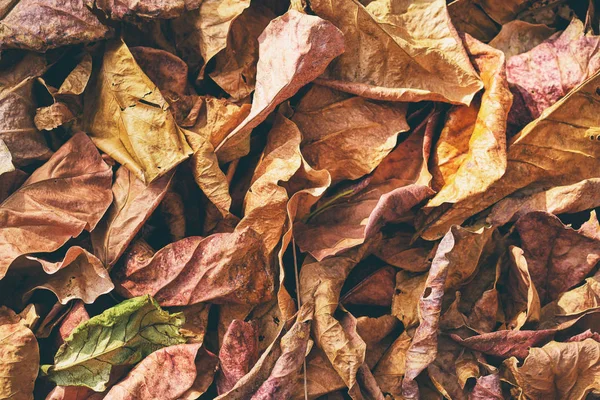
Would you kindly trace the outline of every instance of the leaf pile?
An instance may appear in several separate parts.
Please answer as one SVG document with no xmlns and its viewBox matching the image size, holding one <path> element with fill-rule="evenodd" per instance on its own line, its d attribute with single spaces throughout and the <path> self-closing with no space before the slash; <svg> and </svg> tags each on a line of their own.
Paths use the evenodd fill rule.
<svg viewBox="0 0 600 400">
<path fill-rule="evenodd" d="M 527 0 L 0 0 L 0 399 L 94 400 L 291 399 L 583 399 L 600 397 L 600 225 L 596 214 L 600 201 L 600 5 L 595 1 Z"/>
</svg>

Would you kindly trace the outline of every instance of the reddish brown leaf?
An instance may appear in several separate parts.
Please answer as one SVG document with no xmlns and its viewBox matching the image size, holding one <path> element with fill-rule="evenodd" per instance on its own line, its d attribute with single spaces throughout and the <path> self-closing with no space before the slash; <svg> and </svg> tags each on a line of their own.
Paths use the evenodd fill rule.
<svg viewBox="0 0 600 400">
<path fill-rule="evenodd" d="M 150 293 L 162 306 L 172 306 L 194 304 L 204 302 L 246 304 L 256 304 L 268 301 L 272 297 L 274 279 L 267 260 L 267 255 L 262 239 L 252 230 L 246 229 L 229 233 L 214 234 L 206 238 L 189 237 L 164 247 L 150 258 L 144 257 L 139 260 L 131 254 L 126 257 L 125 266 L 115 272 L 115 282 L 117 290 L 123 295 L 128 298 Z"/>
<path fill-rule="evenodd" d="M 551 340 L 556 330 L 518 331 L 503 330 L 484 334 L 463 339 L 459 335 L 451 334 L 452 339 L 456 341 L 463 346 L 490 355 L 505 358 L 514 356 L 519 358 L 523 358 L 527 357 L 530 347 L 544 344 Z"/>
<path fill-rule="evenodd" d="M 239 380 L 250 371 L 258 359 L 258 335 L 254 324 L 234 319 L 231 323 L 224 337 L 218 356 L 219 357 L 220 369 L 217 375 L 216 380 L 217 389 L 219 394 L 225 393 L 232 389 Z"/>
<path fill-rule="evenodd" d="M 71 238 L 77 236 L 84 230 L 91 231 L 96 225 L 110 204 L 112 197 L 110 190 L 112 171 L 108 165 L 103 161 L 94 145 L 84 133 L 78 133 L 55 153 L 48 162 L 34 172 L 18 191 L 13 194 L 0 205 L 0 278 L 4 276 L 14 260 L 23 255 L 32 253 L 51 252 L 57 250 Z"/>
<path fill-rule="evenodd" d="M 259 38 L 259 46 L 260 56 L 257 67 L 257 82 L 251 111 L 244 121 L 223 140 L 216 148 L 220 160 L 224 162 L 232 160 L 248 153 L 249 147 L 248 139 L 251 130 L 257 126 L 282 102 L 295 94 L 300 88 L 313 80 L 322 73 L 331 60 L 344 51 L 344 42 L 342 34 L 334 25 L 317 17 L 300 13 L 291 9 L 284 15 L 272 21 Z M 272 65 L 279 65 L 274 76 Z"/>
</svg>

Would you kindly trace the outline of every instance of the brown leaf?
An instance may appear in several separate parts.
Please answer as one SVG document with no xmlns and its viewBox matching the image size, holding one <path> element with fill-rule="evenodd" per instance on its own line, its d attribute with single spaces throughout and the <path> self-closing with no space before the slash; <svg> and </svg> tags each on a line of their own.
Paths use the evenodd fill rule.
<svg viewBox="0 0 600 400">
<path fill-rule="evenodd" d="M 478 378 L 474 387 L 472 391 L 469 396 L 469 400 L 503 400 L 504 398 L 502 391 L 501 385 L 500 378 L 498 374 L 492 374 L 490 375 L 482 376 Z"/>
<path fill-rule="evenodd" d="M 229 191 L 229 184 L 225 175 L 219 166 L 218 160 L 211 142 L 211 131 L 207 129 L 203 129 L 196 133 L 186 130 L 183 131 L 194 152 L 190 160 L 190 166 L 195 181 L 211 203 L 215 206 L 222 217 L 228 216 L 232 201 Z"/>
<path fill-rule="evenodd" d="M 538 118 L 542 112 L 553 104 L 582 82 L 596 73 L 600 68 L 600 53 L 598 47 L 600 36 L 593 36 L 585 35 L 583 23 L 577 19 L 573 19 L 568 28 L 560 34 L 552 37 L 528 52 L 507 59 L 507 70 L 508 80 L 515 96 L 519 96 L 522 103 L 515 102 L 515 107 L 511 112 L 511 119 L 513 123 L 523 126 L 533 119 Z M 524 105 L 525 109 L 516 108 L 520 104 Z"/>
<path fill-rule="evenodd" d="M 398 398 L 401 396 L 401 391 L 402 379 L 405 373 L 406 353 L 410 345 L 412 339 L 405 331 L 396 339 L 379 361 L 374 370 L 373 374 L 383 393 L 389 393 Z"/>
<path fill-rule="evenodd" d="M 344 295 L 341 301 L 344 304 L 354 304 L 365 305 L 382 306 L 387 307 L 391 306 L 394 293 L 395 285 L 396 269 L 392 267 L 388 266 L 379 269 L 368 276 Z"/>
<path fill-rule="evenodd" d="M 108 44 L 103 59 L 101 68 L 85 97 L 84 125 L 97 146 L 118 162 L 130 169 L 136 176 L 147 184 L 167 173 L 191 154 L 191 150 L 186 141 L 183 132 L 176 124 L 174 118 L 168 110 L 168 105 L 158 89 L 142 71 L 124 42 L 117 40 Z"/>
<path fill-rule="evenodd" d="M 176 47 L 179 54 L 188 64 L 194 72 L 202 65 L 199 76 L 200 81 L 203 77 L 205 66 L 213 57 L 227 46 L 228 33 L 232 24 L 250 4 L 250 0 L 203 0 L 197 10 L 187 12 L 172 22 L 172 27 L 174 31 Z"/>
<path fill-rule="evenodd" d="M 600 206 L 600 200 L 596 195 L 600 185 L 600 179 L 594 178 L 581 181 L 571 185 L 561 186 L 557 186 L 546 190 L 542 189 L 529 194 L 527 191 L 518 192 L 511 196 L 505 198 L 494 205 L 486 221 L 494 225 L 499 226 L 518 219 L 527 214 L 534 211 L 543 211 L 550 214 L 556 214 L 575 213 L 595 208 Z"/>
<path fill-rule="evenodd" d="M 343 324 L 333 316 L 338 306 L 340 294 L 344 282 L 350 272 L 365 255 L 368 250 L 368 245 L 366 244 L 334 257 L 330 257 L 319 262 L 310 257 L 306 258 L 300 270 L 300 279 L 301 299 L 303 304 L 315 304 L 315 313 L 312 328 L 314 337 L 317 344 L 323 351 L 350 391 L 356 391 L 358 387 L 357 376 L 358 371 L 365 361 L 366 344 L 353 330 L 351 325 L 349 331 L 345 329 Z"/>
<path fill-rule="evenodd" d="M 532 322 L 537 322 L 540 317 L 540 311 L 541 305 L 539 295 L 531 276 L 528 263 L 521 248 L 512 245 L 509 249 L 510 262 L 508 274 L 507 290 L 508 294 L 505 309 L 506 309 L 507 323 L 508 328 L 519 330 L 527 323 Z"/>
<path fill-rule="evenodd" d="M 521 395 L 525 398 L 536 398 L 584 399 L 590 391 L 596 391 L 600 389 L 600 344 L 592 339 L 587 339 L 581 342 L 560 343 L 556 342 L 551 342 L 540 348 L 532 348 L 524 362 L 519 368 L 517 358 L 510 358 L 504 362 L 505 372 L 507 379 L 520 389 Z"/>
<path fill-rule="evenodd" d="M 115 174 L 115 181 L 112 186 L 113 202 L 104 217 L 93 231 L 91 237 L 95 255 L 108 267 L 112 267 L 117 261 L 143 225 L 163 199 L 170 185 L 173 175 L 172 173 L 166 175 L 146 186 L 131 171 L 124 167 L 120 167 Z"/>
<path fill-rule="evenodd" d="M 536 346 L 548 342 L 555 335 L 555 330 L 526 330 L 520 331 L 502 330 L 500 331 L 486 333 L 464 339 L 457 335 L 451 334 L 452 339 L 462 346 L 493 356 L 505 358 L 514 356 L 522 359 L 527 357 L 530 347 Z"/>
<path fill-rule="evenodd" d="M 347 179 L 354 180 L 372 172 L 393 149 L 396 145 L 398 134 L 409 129 L 406 119 L 406 105 L 402 103 L 398 104 L 379 103 L 359 97 L 356 97 L 321 86 L 315 85 L 303 96 L 296 108 L 292 119 L 298 126 L 302 134 L 302 153 L 306 160 L 316 169 L 325 169 L 330 173 L 334 183 Z"/>
<path fill-rule="evenodd" d="M 4 141 L 12 156 L 13 162 L 16 166 L 22 166 L 37 160 L 46 160 L 51 156 L 52 152 L 48 147 L 42 134 L 38 132 L 34 124 L 34 116 L 36 107 L 33 94 L 35 78 L 42 74 L 46 68 L 46 62 L 42 56 L 29 54 L 19 62 L 6 68 L 0 68 L 0 139 Z"/>
<path fill-rule="evenodd" d="M 555 216 L 542 212 L 532 212 L 520 218 L 515 225 L 521 239 L 524 254 L 532 280 L 538 293 L 542 304 L 554 300 L 561 294 L 582 281 L 595 266 L 600 259 L 600 226 L 593 211 L 589 221 L 576 231 L 565 225 Z"/>
<path fill-rule="evenodd" d="M 262 238 L 269 254 L 274 250 L 281 238 L 287 217 L 286 207 L 288 196 L 286 189 L 278 183 L 289 181 L 301 165 L 300 143 L 301 135 L 295 124 L 280 113 L 278 113 L 273 127 L 268 135 L 266 144 L 262 154 L 261 159 L 255 170 L 250 187 L 244 199 L 244 216 L 235 230 L 251 229 L 258 233 Z"/>
<path fill-rule="evenodd" d="M 371 176 L 356 185 L 329 198 L 322 199 L 321 206 L 293 226 L 300 250 L 308 252 L 318 261 L 364 242 L 366 238 L 374 234 L 387 222 L 400 222 L 413 220 L 410 210 L 433 193 L 427 185 L 432 177 L 427 170 L 427 162 L 431 137 L 437 116 L 434 112 L 385 158 Z"/>
<path fill-rule="evenodd" d="M 459 227 L 452 227 L 440 243 L 425 282 L 423 291 L 418 303 L 419 315 L 419 323 L 406 354 L 406 372 L 402 385 L 402 393 L 405 398 L 419 398 L 419 390 L 415 379 L 429 364 L 435 360 L 437 353 L 437 339 L 442 302 L 445 291 L 455 287 L 468 279 L 475 270 L 484 245 L 491 236 L 491 230 L 470 231 Z"/>
<path fill-rule="evenodd" d="M 231 25 L 225 50 L 215 56 L 215 66 L 213 71 L 209 73 L 210 77 L 226 92 L 236 101 L 246 98 L 254 91 L 256 80 L 256 66 L 259 56 L 259 43 L 258 39 L 260 35 L 275 16 L 270 10 L 259 3 L 251 3 L 250 7 L 246 8 L 239 17 L 235 19 Z"/>
<path fill-rule="evenodd" d="M 490 186 L 488 190 L 473 197 L 461 207 L 453 207 L 446 211 L 441 209 L 431 213 L 423 224 L 422 237 L 429 239 L 440 237 L 444 232 L 444 228 L 452 224 L 461 223 L 469 217 L 483 210 L 520 189 L 527 187 L 532 190 L 560 185 L 567 185 L 587 179 L 597 177 L 600 169 L 600 162 L 596 160 L 600 152 L 596 142 L 597 130 L 600 125 L 600 110 L 597 110 L 599 102 L 594 101 L 600 80 L 600 74 L 596 74 L 544 112 L 540 118 L 531 123 L 510 141 L 507 154 L 507 168 L 503 177 Z"/>
<path fill-rule="evenodd" d="M 541 24 L 533 24 L 519 20 L 513 20 L 503 25 L 499 33 L 489 43 L 489 45 L 503 52 L 507 59 L 513 56 L 530 51 L 532 49 L 550 37 L 556 30 L 545 25 Z"/>
<path fill-rule="evenodd" d="M 300 13 L 291 9 L 286 14 L 271 21 L 259 38 L 259 49 L 260 55 L 257 68 L 256 88 L 250 113 L 243 122 L 234 129 L 216 148 L 220 161 L 226 162 L 247 154 L 249 150 L 249 136 L 253 128 L 257 126 L 274 110 L 276 106 L 295 94 L 300 88 L 313 80 L 322 73 L 331 60 L 344 51 L 344 40 L 341 32 L 330 23 L 317 17 Z M 274 76 L 272 65 L 279 65 Z"/>
<path fill-rule="evenodd" d="M 233 320 L 229 326 L 223 340 L 219 353 L 220 369 L 217 374 L 216 380 L 217 390 L 219 394 L 225 393 L 232 389 L 239 380 L 250 371 L 258 359 L 258 336 L 255 325 L 251 323 L 238 320 Z"/>
<path fill-rule="evenodd" d="M 307 366 L 306 371 L 307 380 L 306 390 L 310 398 L 316 398 L 346 387 L 343 380 L 340 377 L 324 354 L 317 346 L 313 346 L 309 354 L 306 359 Z M 293 399 L 303 399 L 305 395 L 304 387 L 302 378 L 302 384 L 297 385 Z"/>
<path fill-rule="evenodd" d="M 13 194 L 0 205 L 0 218 L 3 222 L 0 226 L 0 279 L 5 275 L 12 262 L 20 256 L 32 253 L 51 252 L 57 250 L 71 238 L 78 236 L 83 230 L 92 231 L 110 204 L 112 197 L 110 190 L 112 171 L 102 159 L 91 141 L 82 133 L 78 133 L 55 153 L 48 162 L 34 172 L 18 191 Z"/>
<path fill-rule="evenodd" d="M 31 330 L 22 323 L 19 316 L 9 309 L 3 306 L 0 310 L 0 377 L 1 375 L 0 396 L 1 399 L 24 400 L 34 399 L 33 394 L 34 384 L 38 373 L 40 358 L 37 340 Z"/>
<path fill-rule="evenodd" d="M 38 108 L 35 115 L 34 120 L 35 125 L 38 130 L 52 130 L 62 125 L 75 119 L 76 118 L 66 104 L 59 102 L 57 102 L 48 107 Z"/>
<path fill-rule="evenodd" d="M 297 351 L 305 346 L 309 336 L 306 331 L 310 328 L 310 322 L 314 310 L 311 306 L 305 305 L 300 310 L 295 318 L 284 323 L 274 341 L 267 347 L 251 370 L 228 392 L 220 395 L 216 399 L 240 400 L 254 398 L 263 398 L 273 387 L 277 373 L 284 379 L 282 390 L 286 393 L 290 393 L 287 381 L 289 374 L 299 367 L 298 361 L 302 362 L 306 351 L 302 352 Z M 266 387 L 262 388 L 267 382 L 270 382 Z"/>
<path fill-rule="evenodd" d="M 100 296 L 113 290 L 114 286 L 109 276 L 108 272 L 98 258 L 81 247 L 74 246 L 68 249 L 63 259 L 58 262 L 51 262 L 37 257 L 27 256 L 27 258 L 40 264 L 44 271 L 33 274 L 28 274 L 31 289 L 24 294 L 27 298 L 35 289 L 46 289 L 52 291 L 63 305 L 74 299 L 80 299 L 87 304 L 91 304 Z"/>
<path fill-rule="evenodd" d="M 448 3 L 448 10 L 453 26 L 460 32 L 464 32 L 483 42 L 488 42 L 498 34 L 499 29 L 497 23 L 480 7 L 478 0 L 458 0 Z"/>
<path fill-rule="evenodd" d="M 152 19 L 156 18 L 165 19 L 171 19 L 179 16 L 186 10 L 191 10 L 199 6 L 199 1 L 195 0 L 100 0 L 86 0 L 86 4 L 90 7 L 95 7 L 105 13 L 112 19 L 119 20 L 137 17 L 147 19 Z"/>
<path fill-rule="evenodd" d="M 186 397 L 186 392 L 193 387 L 199 373 L 214 373 L 217 366 L 217 358 L 196 343 L 176 345 L 163 348 L 152 353 L 141 362 L 120 382 L 111 388 L 104 399 L 109 400 L 132 400 L 157 399 L 174 400 Z M 198 362 L 202 360 L 202 365 Z"/>
<path fill-rule="evenodd" d="M 83 0 L 22 0 L 17 2 L 13 8 L 3 18 L 0 22 L 0 49 L 11 48 L 17 48 L 43 52 L 50 49 L 68 45 L 73 45 L 92 42 L 104 39 L 111 35 L 111 31 L 106 26 L 102 25 L 95 15 L 85 6 Z"/>
<path fill-rule="evenodd" d="M 481 98 L 477 97 L 470 106 L 455 106 L 447 114 L 445 123 L 432 156 L 434 167 L 432 171 L 435 188 L 439 191 L 428 203 L 423 212 L 427 213 L 427 208 L 440 206 L 445 203 L 450 203 L 459 208 L 473 196 L 484 192 L 505 173 L 506 165 L 506 122 L 512 99 L 506 79 L 503 54 L 465 34 L 463 40 L 468 54 L 483 82 L 485 90 Z"/>
<path fill-rule="evenodd" d="M 150 293 L 162 306 L 173 306 L 193 304 L 203 302 L 245 304 L 256 304 L 268 301 L 272 295 L 274 283 L 273 274 L 267 261 L 267 253 L 262 240 L 253 230 L 247 229 L 229 233 L 221 233 L 212 235 L 206 238 L 196 237 L 189 237 L 165 246 L 150 258 L 142 257 L 138 260 L 133 253 L 127 256 L 124 267 L 116 271 L 114 279 L 117 291 L 128 298 Z"/>
<path fill-rule="evenodd" d="M 313 310 L 310 308 L 304 308 L 299 311 L 298 316 L 296 321 L 289 331 L 282 338 L 280 344 L 281 354 L 273 367 L 269 376 L 253 395 L 252 400 L 280 398 L 285 399 L 290 398 L 295 389 L 298 379 L 298 375 L 303 365 L 306 355 L 307 347 L 310 336 L 311 322 L 313 315 Z"/>
<path fill-rule="evenodd" d="M 430 100 L 469 104 L 475 93 L 482 87 L 479 78 L 468 60 L 460 38 L 451 23 L 444 0 L 427 1 L 391 0 L 375 0 L 364 7 L 358 1 L 346 0 L 311 0 L 311 8 L 316 14 L 331 21 L 342 30 L 346 43 L 346 52 L 331 63 L 325 74 L 317 83 L 373 99 L 400 101 L 413 101 Z"/>
</svg>

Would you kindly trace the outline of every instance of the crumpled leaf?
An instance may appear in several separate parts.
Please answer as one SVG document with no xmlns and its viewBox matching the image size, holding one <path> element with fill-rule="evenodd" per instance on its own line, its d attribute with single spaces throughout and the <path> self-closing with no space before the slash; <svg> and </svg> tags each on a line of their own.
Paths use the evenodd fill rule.
<svg viewBox="0 0 600 400">
<path fill-rule="evenodd" d="M 54 365 L 44 365 L 41 370 L 52 381 L 61 386 L 85 386 L 97 391 L 105 390 L 113 366 L 133 365 L 151 353 L 163 347 L 184 343 L 185 339 L 180 335 L 179 328 L 183 322 L 182 314 L 170 314 L 159 307 L 155 300 L 148 296 L 141 296 L 123 302 L 109 309 L 78 326 L 65 341 L 54 357 Z"/>
<path fill-rule="evenodd" d="M 331 63 L 325 74 L 317 83 L 372 99 L 403 101 L 435 100 L 459 104 L 469 104 L 475 94 L 482 86 L 478 76 L 468 60 L 460 38 L 451 23 L 444 0 L 421 0 L 416 2 L 407 0 L 376 0 L 368 3 L 366 7 L 354 0 L 311 0 L 310 4 L 313 11 L 319 16 L 331 21 L 343 32 L 346 44 L 346 52 Z"/>
<path fill-rule="evenodd" d="M 600 81 L 600 74 L 596 74 L 573 90 L 553 106 L 547 109 L 541 117 L 531 123 L 516 136 L 510 140 L 507 153 L 507 167 L 504 176 L 484 192 L 471 198 L 463 206 L 432 212 L 421 225 L 421 237 L 431 240 L 443 236 L 445 227 L 462 222 L 466 219 L 520 189 L 527 187 L 534 190 L 546 187 L 571 184 L 587 179 L 596 177 L 600 166 L 597 156 L 599 147 L 591 138 L 596 138 L 600 119 L 599 103 L 591 100 L 597 96 L 595 91 Z"/>
<path fill-rule="evenodd" d="M 325 169 L 329 172 L 334 183 L 347 179 L 354 180 L 372 172 L 393 149 L 396 145 L 398 134 L 409 129 L 406 119 L 406 105 L 379 103 L 359 97 L 356 97 L 321 86 L 314 85 L 303 97 L 296 108 L 292 120 L 302 132 L 302 155 L 314 169 Z"/>
<path fill-rule="evenodd" d="M 41 108 L 37 110 L 34 119 L 35 126 L 39 130 L 52 130 L 69 122 L 75 119 L 76 117 L 66 104 L 59 102 L 51 104 L 53 105 Z"/>
<path fill-rule="evenodd" d="M 402 392 L 402 379 L 406 371 L 405 367 L 406 359 L 406 353 L 410 345 L 412 339 L 405 331 L 393 342 L 379 361 L 374 370 L 373 374 L 383 392 L 392 394 L 395 397 L 400 397 Z"/>
<path fill-rule="evenodd" d="M 395 287 L 396 268 L 388 266 L 379 269 L 368 276 L 344 295 L 341 300 L 343 304 L 353 304 L 383 306 L 391 306 Z"/>
<path fill-rule="evenodd" d="M 419 388 L 414 379 L 437 358 L 437 339 L 442 302 L 445 291 L 455 287 L 469 278 L 474 272 L 478 265 L 472 260 L 478 260 L 485 244 L 491 236 L 491 230 L 482 228 L 476 231 L 471 231 L 458 227 L 452 227 L 440 242 L 425 282 L 423 291 L 418 303 L 419 313 L 419 325 L 416 329 L 410 345 L 406 352 L 405 376 L 402 385 L 402 395 L 407 398 L 419 399 Z"/>
<path fill-rule="evenodd" d="M 105 39 L 111 35 L 111 30 L 102 24 L 92 12 L 84 4 L 84 0 L 19 0 L 0 21 L 0 49 L 15 48 L 43 52 L 49 49 L 70 45 L 83 44 Z"/>
<path fill-rule="evenodd" d="M 56 262 L 50 262 L 41 258 L 29 256 L 27 258 L 40 264 L 45 274 L 41 273 L 34 275 L 29 275 L 31 289 L 24 294 L 27 296 L 36 289 L 46 289 L 52 291 L 57 297 L 60 303 L 66 304 L 73 299 L 80 299 L 87 304 L 91 304 L 100 296 L 113 290 L 114 286 L 105 267 L 95 256 L 79 246 L 74 246 L 68 249 L 62 261 Z"/>
<path fill-rule="evenodd" d="M 322 73 L 331 60 L 344 51 L 344 40 L 341 32 L 332 24 L 315 16 L 311 16 L 292 10 L 270 22 L 259 38 L 259 51 L 260 55 L 257 67 L 256 88 L 250 113 L 216 148 L 220 161 L 227 162 L 247 154 L 249 150 L 248 138 L 253 128 L 257 126 L 274 110 L 276 106 L 295 94 L 300 88 L 313 80 Z M 272 65 L 277 65 L 277 74 L 273 75 Z"/>
<path fill-rule="evenodd" d="M 267 259 L 267 253 L 261 237 L 251 229 L 247 228 L 229 233 L 217 233 L 206 238 L 196 237 L 189 237 L 168 245 L 152 255 L 143 255 L 137 258 L 135 254 L 126 255 L 125 266 L 115 271 L 114 280 L 117 291 L 126 297 L 134 297 L 150 293 L 162 306 L 174 306 L 189 305 L 203 302 L 245 304 L 256 304 L 268 301 L 273 294 L 274 278 Z"/>
<path fill-rule="evenodd" d="M 104 399 L 109 400 L 131 400 L 157 399 L 174 400 L 186 398 L 186 392 L 191 389 L 199 374 L 214 372 L 217 365 L 217 358 L 202 347 L 200 343 L 193 344 L 180 344 L 167 347 L 157 350 L 143 360 L 120 382 L 111 388 Z M 199 364 L 200 359 L 204 362 Z"/>
<path fill-rule="evenodd" d="M 293 378 L 292 383 L 296 383 L 294 373 L 298 371 L 305 356 L 311 321 L 314 309 L 309 305 L 305 305 L 300 309 L 295 318 L 284 323 L 275 339 L 266 349 L 251 370 L 228 392 L 215 398 L 220 400 L 227 399 L 233 400 L 273 398 L 271 390 L 278 388 L 277 383 L 281 384 L 280 388 L 285 395 L 280 398 L 289 398 L 292 389 L 288 383 L 291 374 Z M 283 378 L 278 383 L 277 378 Z"/>
<path fill-rule="evenodd" d="M 29 54 L 19 62 L 6 68 L 0 68 L 0 136 L 10 151 L 15 165 L 20 166 L 26 165 L 36 160 L 46 160 L 53 154 L 48 147 L 42 134 L 38 132 L 34 124 L 34 116 L 36 107 L 33 94 L 35 78 L 42 74 L 46 68 L 46 62 L 42 56 Z"/>
<path fill-rule="evenodd" d="M 52 252 L 64 245 L 70 238 L 78 236 L 83 230 L 92 231 L 110 204 L 112 197 L 110 190 L 112 171 L 103 160 L 95 147 L 85 134 L 78 133 L 58 150 L 46 163 L 32 174 L 18 191 L 13 194 L 0 205 L 0 262 L 0 279 L 5 275 L 13 261 L 20 256 L 32 253 Z"/>
<path fill-rule="evenodd" d="M 182 130 L 177 126 L 165 100 L 157 88 L 142 71 L 124 42 L 119 40 L 108 43 L 103 57 L 102 66 L 90 88 L 86 91 L 84 113 L 84 124 L 94 143 L 115 160 L 128 168 L 140 179 L 147 184 L 167 173 L 191 154 L 191 150 L 186 141 Z"/>
<path fill-rule="evenodd" d="M 294 225 L 295 238 L 301 250 L 308 252 L 318 261 L 364 242 L 366 238 L 376 233 L 387 222 L 400 222 L 412 220 L 411 209 L 434 193 L 428 186 L 431 176 L 427 169 L 427 163 L 431 138 L 438 114 L 434 112 L 385 158 L 370 177 L 338 194 L 322 200 L 322 206 Z"/>
<path fill-rule="evenodd" d="M 515 107 L 511 112 L 511 119 L 512 123 L 523 126 L 532 120 L 540 116 L 542 112 L 568 93 L 572 89 L 600 70 L 600 54 L 598 47 L 600 40 L 600 36 L 593 36 L 585 35 L 583 23 L 577 19 L 573 19 L 568 28 L 561 33 L 554 36 L 527 52 L 507 59 L 507 74 L 511 90 L 519 100 L 515 99 Z"/>
<path fill-rule="evenodd" d="M 540 317 L 541 305 L 539 295 L 532 279 L 527 260 L 524 255 L 524 251 L 521 248 L 514 246 L 509 247 L 510 263 L 508 274 L 508 297 L 505 308 L 507 319 L 507 324 L 509 329 L 521 329 L 527 322 L 537 322 Z"/>
<path fill-rule="evenodd" d="M 589 220 L 577 231 L 564 225 L 556 216 L 541 212 L 532 212 L 520 218 L 515 225 L 521 239 L 524 256 L 527 261 L 528 269 L 542 304 L 554 300 L 561 294 L 582 281 L 595 266 L 600 259 L 600 228 L 594 211 Z"/>
<path fill-rule="evenodd" d="M 33 399 L 34 385 L 38 372 L 40 357 L 38 343 L 32 331 L 22 322 L 20 317 L 7 307 L 1 306 L 0 311 L 0 399 L 23 400 Z"/>
<path fill-rule="evenodd" d="M 278 113 L 273 127 L 268 135 L 266 144 L 260 161 L 255 170 L 250 187 L 244 200 L 244 216 L 235 229 L 242 230 L 246 228 L 252 229 L 263 238 L 268 255 L 274 250 L 281 238 L 287 217 L 286 206 L 288 195 L 286 189 L 278 183 L 289 181 L 301 165 L 300 143 L 301 139 L 301 134 L 296 125 L 280 113 Z"/>
<path fill-rule="evenodd" d="M 146 221 L 163 199 L 169 187 L 173 177 L 172 172 L 156 180 L 147 186 L 134 175 L 131 171 L 124 167 L 120 167 L 115 174 L 115 180 L 112 187 L 113 202 L 104 217 L 92 232 L 91 237 L 95 255 L 109 268 L 114 265 Z"/>
<path fill-rule="evenodd" d="M 470 58 L 481 77 L 485 90 L 481 98 L 477 97 L 470 106 L 456 106 L 447 113 L 445 124 L 432 155 L 434 167 L 432 171 L 434 187 L 439 189 L 434 198 L 429 201 L 425 209 L 439 206 L 445 203 L 453 203 L 457 207 L 474 195 L 485 192 L 489 186 L 502 177 L 506 168 L 506 119 L 512 103 L 512 96 L 508 88 L 504 63 L 504 57 L 501 53 L 465 34 L 463 41 Z"/>
<path fill-rule="evenodd" d="M 218 355 L 220 368 L 217 374 L 216 381 L 217 389 L 219 394 L 225 393 L 232 389 L 239 380 L 250 371 L 258 359 L 258 336 L 255 324 L 238 320 L 233 320 L 229 326 L 225 335 Z"/>
<path fill-rule="evenodd" d="M 542 24 L 533 24 L 519 20 L 513 20 L 503 25 L 499 33 L 489 43 L 489 45 L 503 52 L 506 59 L 519 54 L 527 52 L 535 47 L 550 37 L 556 30 Z"/>
<path fill-rule="evenodd" d="M 558 186 L 545 190 L 536 191 L 530 194 L 518 192 L 511 196 L 507 197 L 500 201 L 492 207 L 490 214 L 486 217 L 486 221 L 493 225 L 500 226 L 512 221 L 516 220 L 525 215 L 534 211 L 543 211 L 554 215 L 569 213 L 575 213 L 595 208 L 600 206 L 600 200 L 595 196 L 600 184 L 600 179 L 596 178 L 581 181 L 570 185 L 562 186 Z"/>
<path fill-rule="evenodd" d="M 138 17 L 146 19 L 151 19 L 155 18 L 166 19 L 174 18 L 179 16 L 186 10 L 192 10 L 199 7 L 202 0 L 86 0 L 86 3 L 90 8 L 94 6 L 105 13 L 112 19 L 120 20 L 134 17 Z"/>
<path fill-rule="evenodd" d="M 203 0 L 197 10 L 188 12 L 173 21 L 172 26 L 174 31 L 176 47 L 179 54 L 188 64 L 194 72 L 202 65 L 199 75 L 199 80 L 203 78 L 205 66 L 213 57 L 227 46 L 228 33 L 232 24 L 250 4 L 250 0 Z"/>
<path fill-rule="evenodd" d="M 510 358 L 504 362 L 507 379 L 518 387 L 521 395 L 527 398 L 543 398 L 582 399 L 591 391 L 598 391 L 600 387 L 599 377 L 600 359 L 600 344 L 592 339 L 587 339 L 581 342 L 560 343 L 556 342 L 551 342 L 540 348 L 532 348 L 528 356 L 519 368 L 517 358 Z"/>
<path fill-rule="evenodd" d="M 478 378 L 474 387 L 470 395 L 469 400 L 503 400 L 504 398 L 502 391 L 500 378 L 498 374 L 489 374 L 491 375 L 482 376 Z"/>
<path fill-rule="evenodd" d="M 452 339 L 462 346 L 490 355 L 505 358 L 512 357 L 523 358 L 527 357 L 530 347 L 538 346 L 551 340 L 555 333 L 555 330 L 523 330 L 519 331 L 513 330 L 501 330 L 470 337 L 463 340 L 459 335 L 451 334 Z"/>
<path fill-rule="evenodd" d="M 256 66 L 259 56 L 259 43 L 258 39 L 260 35 L 275 16 L 270 9 L 255 2 L 245 9 L 239 17 L 235 19 L 231 25 L 225 49 L 215 56 L 215 66 L 213 71 L 209 73 L 210 78 L 214 81 L 236 101 L 246 98 L 254 91 L 256 80 Z"/>
</svg>

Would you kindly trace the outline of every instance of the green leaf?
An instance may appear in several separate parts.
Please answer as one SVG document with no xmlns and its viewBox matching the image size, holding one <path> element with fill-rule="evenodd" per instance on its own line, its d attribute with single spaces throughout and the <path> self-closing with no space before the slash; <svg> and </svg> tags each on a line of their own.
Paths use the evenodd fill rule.
<svg viewBox="0 0 600 400">
<path fill-rule="evenodd" d="M 186 341 L 179 330 L 185 319 L 182 313 L 171 314 L 161 309 L 156 301 L 151 296 L 147 295 L 127 300 L 79 325 L 71 334 L 57 352 L 54 359 L 55 365 L 42 365 L 42 372 L 48 376 L 50 380 L 61 386 L 85 386 L 97 391 L 105 391 L 113 365 L 134 365 L 151 353 L 163 347 L 184 343 Z"/>
</svg>

